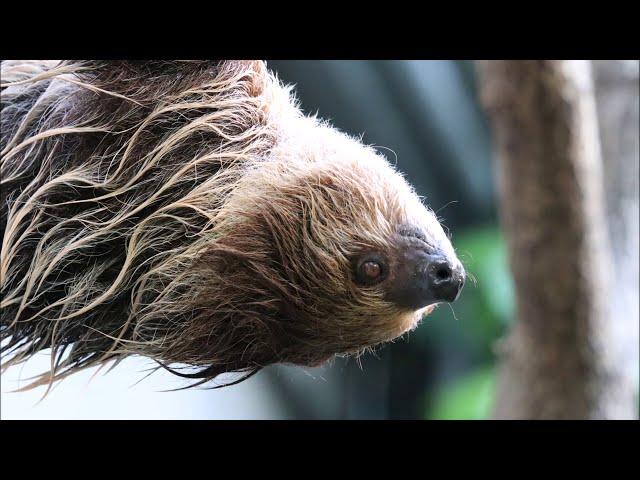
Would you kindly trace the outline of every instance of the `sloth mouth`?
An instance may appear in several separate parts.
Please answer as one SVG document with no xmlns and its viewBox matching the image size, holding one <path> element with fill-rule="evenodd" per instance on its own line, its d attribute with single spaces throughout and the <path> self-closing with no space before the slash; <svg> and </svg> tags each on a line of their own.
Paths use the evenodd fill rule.
<svg viewBox="0 0 640 480">
<path fill-rule="evenodd" d="M 416 328 L 423 322 L 425 318 L 433 312 L 440 303 L 434 303 L 416 310 L 412 311 L 400 316 L 399 330 L 397 332 L 393 337 L 399 336 L 408 331 L 414 330 Z"/>
<path fill-rule="evenodd" d="M 437 307 L 440 303 L 434 303 L 432 304 L 427 306 L 417 311 L 420 316 L 422 320 L 423 319 L 430 315 Z"/>
</svg>

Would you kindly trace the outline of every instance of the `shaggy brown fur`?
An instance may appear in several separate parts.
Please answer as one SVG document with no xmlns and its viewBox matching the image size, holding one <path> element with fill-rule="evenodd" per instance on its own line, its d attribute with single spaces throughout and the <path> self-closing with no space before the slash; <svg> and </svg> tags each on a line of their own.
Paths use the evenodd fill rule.
<svg viewBox="0 0 640 480">
<path fill-rule="evenodd" d="M 2 250 L 0 266 L 3 369 L 27 359 L 39 350 L 51 348 L 51 369 L 30 386 L 52 382 L 81 369 L 137 354 L 155 359 L 163 365 L 182 364 L 199 369 L 194 373 L 180 375 L 209 380 L 224 372 L 253 373 L 275 361 L 315 366 L 337 354 L 351 354 L 396 337 L 414 327 L 425 311 L 398 306 L 387 295 L 399 257 L 394 254 L 400 234 L 411 239 L 456 257 L 434 214 L 426 208 L 399 174 L 376 152 L 318 120 L 301 114 L 289 92 L 260 62 L 125 62 L 2 62 L 1 211 Z M 372 252 L 385 259 L 385 280 L 372 286 L 356 282 L 353 268 L 363 254 Z"/>
</svg>

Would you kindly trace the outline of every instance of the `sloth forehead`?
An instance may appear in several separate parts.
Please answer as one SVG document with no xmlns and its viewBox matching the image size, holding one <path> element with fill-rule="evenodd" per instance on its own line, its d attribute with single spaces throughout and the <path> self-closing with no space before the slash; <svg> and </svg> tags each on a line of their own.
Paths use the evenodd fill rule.
<svg viewBox="0 0 640 480">
<path fill-rule="evenodd" d="M 343 205 L 348 204 L 350 210 L 344 212 L 344 218 L 376 234 L 389 233 L 399 224 L 409 224 L 415 226 L 437 243 L 446 243 L 446 237 L 436 217 L 430 209 L 426 207 L 410 185 L 382 153 L 315 117 L 304 116 L 295 106 L 288 104 L 286 108 L 272 114 L 277 126 L 275 134 L 276 140 L 267 158 L 260 161 L 258 179 L 247 191 L 252 192 L 263 187 L 280 194 L 285 188 L 303 201 L 316 201 L 318 194 L 328 192 Z M 336 211 L 340 205 L 316 204 L 316 208 Z M 282 90 L 281 100 L 283 104 L 287 103 L 289 93 Z"/>
<path fill-rule="evenodd" d="M 407 183 L 386 158 L 372 148 L 326 124 L 314 118 L 302 117 L 290 121 L 286 129 L 282 132 L 278 141 L 271 152 L 270 161 L 280 172 L 289 172 L 310 182 L 316 182 L 333 178 L 338 185 L 343 184 L 346 188 L 350 183 L 353 187 L 368 189 L 371 195 L 402 195 L 411 196 L 413 192 Z"/>
</svg>

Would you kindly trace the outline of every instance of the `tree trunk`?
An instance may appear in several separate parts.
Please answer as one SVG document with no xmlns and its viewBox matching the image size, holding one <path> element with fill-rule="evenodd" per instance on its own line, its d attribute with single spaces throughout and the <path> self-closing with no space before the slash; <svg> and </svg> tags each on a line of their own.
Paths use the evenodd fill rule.
<svg viewBox="0 0 640 480">
<path fill-rule="evenodd" d="M 567 419 L 632 418 L 636 412 L 634 394 L 620 365 L 611 311 L 614 271 L 607 226 L 599 135 L 590 61 L 488 61 L 479 63 L 482 100 L 491 118 L 496 149 L 500 213 L 509 251 L 509 258 L 516 291 L 517 319 L 508 337 L 499 348 L 501 357 L 495 417 L 503 419 Z"/>
</svg>

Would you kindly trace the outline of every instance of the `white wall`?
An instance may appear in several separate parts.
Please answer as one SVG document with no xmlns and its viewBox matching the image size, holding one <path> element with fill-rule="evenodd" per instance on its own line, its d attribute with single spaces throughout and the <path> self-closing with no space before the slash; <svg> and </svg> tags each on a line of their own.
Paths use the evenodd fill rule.
<svg viewBox="0 0 640 480">
<path fill-rule="evenodd" d="M 0 376 L 0 418 L 5 419 L 272 419 L 287 418 L 275 395 L 271 386 L 263 372 L 235 386 L 214 390 L 193 389 L 174 392 L 160 392 L 164 390 L 185 386 L 190 382 L 165 371 L 158 371 L 136 385 L 133 385 L 147 374 L 143 371 L 154 365 L 147 360 L 139 358 L 127 359 L 105 376 L 106 368 L 93 377 L 97 369 L 90 369 L 71 376 L 54 386 L 47 397 L 40 401 L 47 387 L 39 387 L 31 391 L 16 393 L 9 392 L 30 382 L 26 378 L 49 369 L 49 356 L 42 352 L 24 365 L 12 367 Z"/>
</svg>

